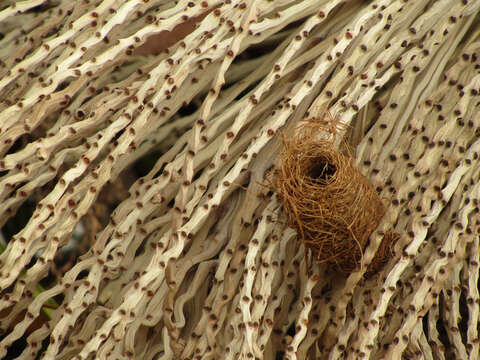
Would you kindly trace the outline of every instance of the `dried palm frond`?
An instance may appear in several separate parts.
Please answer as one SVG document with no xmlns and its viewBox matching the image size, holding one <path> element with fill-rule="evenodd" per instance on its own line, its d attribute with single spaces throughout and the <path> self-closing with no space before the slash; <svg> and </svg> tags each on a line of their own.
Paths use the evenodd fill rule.
<svg viewBox="0 0 480 360">
<path fill-rule="evenodd" d="M 279 0 L 183 0 L 71 1 L 23 0 L 0 4 L 0 226 L 6 242 L 0 257 L 0 357 L 30 359 L 136 358 L 141 359 L 287 359 L 479 358 L 479 290 L 479 96 L 480 2 L 471 0 Z M 295 135 L 295 127 L 316 115 L 316 108 L 335 115 L 335 153 L 344 142 L 353 150 L 347 162 L 359 170 L 351 181 L 372 184 L 386 211 L 374 230 L 366 228 L 350 274 L 336 271 L 329 263 L 317 264 L 289 220 L 280 195 L 270 190 L 267 174 L 281 168 L 282 133 Z M 368 205 L 379 209 L 378 198 Z M 395 241 L 381 242 L 385 235 Z"/>
</svg>

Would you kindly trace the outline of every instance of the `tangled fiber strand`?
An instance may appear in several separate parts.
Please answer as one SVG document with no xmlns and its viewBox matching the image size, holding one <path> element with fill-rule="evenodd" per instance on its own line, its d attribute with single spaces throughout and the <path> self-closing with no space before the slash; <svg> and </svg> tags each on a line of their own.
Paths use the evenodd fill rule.
<svg viewBox="0 0 480 360">
<path fill-rule="evenodd" d="M 341 270 L 349 273 L 358 268 L 370 234 L 374 231 L 385 213 L 385 208 L 370 181 L 361 174 L 354 164 L 354 159 L 348 150 L 348 146 L 344 144 L 345 151 L 341 152 L 335 150 L 335 137 L 336 129 L 323 121 L 313 120 L 305 123 L 298 128 L 295 135 L 289 140 L 284 137 L 285 148 L 283 152 L 281 169 L 277 173 L 276 184 L 289 217 L 290 225 L 296 229 L 306 247 L 312 249 L 318 262 L 334 264 Z M 378 255 L 382 259 L 389 256 L 388 247 L 384 245 Z M 383 261 L 378 258 L 373 263 L 378 267 Z M 393 236 L 386 236 L 385 242 L 389 244 Z"/>
</svg>

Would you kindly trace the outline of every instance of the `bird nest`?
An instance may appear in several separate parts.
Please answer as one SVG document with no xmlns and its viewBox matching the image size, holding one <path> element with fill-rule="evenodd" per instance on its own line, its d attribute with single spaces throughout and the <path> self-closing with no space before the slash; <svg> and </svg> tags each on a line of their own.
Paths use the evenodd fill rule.
<svg viewBox="0 0 480 360">
<path fill-rule="evenodd" d="M 353 158 L 347 144 L 342 143 L 343 151 L 337 151 L 334 146 L 336 130 L 322 121 L 308 121 L 296 129 L 296 134 L 288 139 L 284 135 L 284 148 L 281 167 L 276 172 L 274 184 L 278 191 L 289 219 L 290 226 L 296 229 L 306 247 L 312 250 L 318 262 L 333 264 L 341 270 L 348 273 L 358 269 L 370 235 L 375 229 L 386 211 L 385 207 L 371 183 L 355 166 Z M 370 268 L 379 268 L 390 255 L 391 234 L 387 234 L 372 263 Z"/>
</svg>

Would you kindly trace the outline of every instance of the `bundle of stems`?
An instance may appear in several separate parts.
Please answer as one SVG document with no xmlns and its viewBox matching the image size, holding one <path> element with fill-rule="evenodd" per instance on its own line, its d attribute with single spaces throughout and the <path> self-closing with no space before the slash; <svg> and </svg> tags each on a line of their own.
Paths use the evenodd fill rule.
<svg viewBox="0 0 480 360">
<path fill-rule="evenodd" d="M 205 0 L 201 1 L 141 0 L 23 0 L 0 4 L 0 226 L 5 240 L 0 257 L 0 357 L 30 359 L 238 359 L 479 358 L 479 257 L 480 139 L 479 94 L 480 2 L 472 0 Z M 350 143 L 357 168 L 371 182 L 387 208 L 362 254 L 361 265 L 348 276 L 315 261 L 295 230 L 290 227 L 280 197 L 267 186 L 267 174 L 281 166 L 282 132 L 329 111 L 342 128 L 337 139 Z M 400 235 L 385 266 L 370 277 L 363 276 L 388 231 Z M 76 249 L 65 266 L 60 259 Z M 71 240 L 77 234 L 83 247 Z"/>
</svg>

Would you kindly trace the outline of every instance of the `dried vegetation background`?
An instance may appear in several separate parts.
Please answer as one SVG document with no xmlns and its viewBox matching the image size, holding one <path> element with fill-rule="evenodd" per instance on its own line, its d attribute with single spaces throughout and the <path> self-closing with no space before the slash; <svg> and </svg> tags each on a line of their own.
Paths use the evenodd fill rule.
<svg viewBox="0 0 480 360">
<path fill-rule="evenodd" d="M 0 221 L 4 240 L 0 261 L 0 357 L 30 359 L 282 359 L 475 359 L 479 358 L 479 255 L 480 139 L 479 96 L 480 1 L 470 0 L 341 0 L 69 1 L 26 0 L 0 4 Z M 360 268 L 347 276 L 327 263 L 316 264 L 288 222 L 279 198 L 267 185 L 269 172 L 281 166 L 282 131 L 294 129 L 302 120 L 320 118 L 326 108 L 345 130 L 338 135 L 353 147 L 357 168 L 371 181 L 385 205 L 386 213 L 364 249 Z M 390 260 L 370 277 L 363 276 L 387 232 L 399 234 Z"/>
</svg>

